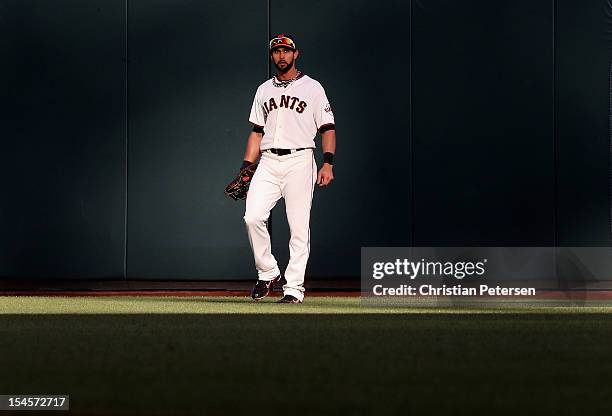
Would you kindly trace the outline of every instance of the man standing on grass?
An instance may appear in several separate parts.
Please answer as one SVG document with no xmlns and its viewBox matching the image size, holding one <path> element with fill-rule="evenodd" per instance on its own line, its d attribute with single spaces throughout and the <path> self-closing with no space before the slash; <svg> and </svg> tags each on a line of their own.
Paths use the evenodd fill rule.
<svg viewBox="0 0 612 416">
<path fill-rule="evenodd" d="M 334 116 L 324 90 L 320 83 L 298 70 L 295 65 L 299 52 L 293 36 L 280 34 L 270 40 L 269 49 L 270 58 L 277 70 L 277 75 L 259 86 L 254 99 L 249 120 L 254 126 L 248 138 L 243 168 L 255 163 L 261 155 L 259 164 L 251 182 L 246 201 L 245 221 L 258 275 L 258 279 L 251 293 L 252 299 L 259 300 L 268 295 L 275 282 L 281 280 L 281 273 L 271 250 L 271 243 L 267 223 L 271 211 L 281 197 L 285 199 L 287 217 L 291 235 L 289 243 L 290 259 L 285 274 L 286 283 L 283 287 L 283 296 L 279 303 L 302 303 L 304 298 L 304 276 L 310 252 L 310 232 L 309 225 L 312 200 L 315 184 L 323 188 L 333 181 L 333 159 L 336 147 Z M 324 162 L 318 173 L 314 155 L 316 132 L 321 133 Z"/>
</svg>

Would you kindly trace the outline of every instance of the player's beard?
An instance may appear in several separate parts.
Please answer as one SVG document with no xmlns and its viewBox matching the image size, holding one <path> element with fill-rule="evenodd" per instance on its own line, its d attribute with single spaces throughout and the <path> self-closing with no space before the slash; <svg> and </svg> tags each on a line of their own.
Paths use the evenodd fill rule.
<svg viewBox="0 0 612 416">
<path fill-rule="evenodd" d="M 275 63 L 275 66 L 279 74 L 284 74 L 286 73 L 293 68 L 295 61 L 295 59 L 294 59 L 284 67 L 285 68 L 280 67 L 278 63 Z"/>
</svg>

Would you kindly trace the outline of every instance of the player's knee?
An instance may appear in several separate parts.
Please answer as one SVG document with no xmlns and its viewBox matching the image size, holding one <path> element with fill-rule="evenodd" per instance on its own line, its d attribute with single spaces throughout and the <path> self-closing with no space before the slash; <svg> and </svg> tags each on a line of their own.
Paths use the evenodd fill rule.
<svg viewBox="0 0 612 416">
<path fill-rule="evenodd" d="M 245 214 L 244 219 L 244 221 L 247 227 L 255 227 L 264 224 L 266 219 L 259 216 L 249 214 Z"/>
</svg>

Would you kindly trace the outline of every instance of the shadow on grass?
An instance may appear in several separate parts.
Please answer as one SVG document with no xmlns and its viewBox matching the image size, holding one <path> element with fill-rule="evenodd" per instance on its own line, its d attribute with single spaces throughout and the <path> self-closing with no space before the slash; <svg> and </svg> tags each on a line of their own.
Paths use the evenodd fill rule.
<svg viewBox="0 0 612 416">
<path fill-rule="evenodd" d="M 158 297 L 138 297 L 138 303 L 159 303 L 160 299 L 165 302 L 180 303 L 217 303 L 240 304 L 250 303 L 254 304 L 261 303 L 273 303 L 281 297 L 267 298 L 260 301 L 255 301 L 249 297 L 245 296 L 246 297 L 229 296 L 225 297 L 207 296 L 200 297 L 166 297 L 162 298 Z"/>
<path fill-rule="evenodd" d="M 317 314 L 268 315 L 252 313 L 248 314 L 82 315 L 0 315 L 0 391 L 14 393 L 71 394 L 71 408 L 83 413 L 96 410 L 111 414 L 259 414 L 284 414 L 289 406 L 294 414 L 395 414 L 408 412 L 429 413 L 451 413 L 455 410 L 509 415 L 528 408 L 533 413 L 577 412 L 598 413 L 610 411 L 609 386 L 612 381 L 612 364 L 608 358 L 612 327 L 608 314 L 489 314 L 467 315 L 446 314 L 424 315 Z M 270 400 L 273 404 L 254 409 L 252 404 Z"/>
</svg>

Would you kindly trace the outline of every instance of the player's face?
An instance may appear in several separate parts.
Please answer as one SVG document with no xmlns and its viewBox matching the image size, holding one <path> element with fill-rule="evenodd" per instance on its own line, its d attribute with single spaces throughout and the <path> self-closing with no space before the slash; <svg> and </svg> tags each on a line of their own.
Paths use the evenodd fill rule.
<svg viewBox="0 0 612 416">
<path fill-rule="evenodd" d="M 299 54 L 299 51 L 294 51 L 288 48 L 283 47 L 279 47 L 274 49 L 271 53 L 271 58 L 275 66 L 279 73 L 286 73 L 294 66 L 295 60 Z"/>
</svg>

